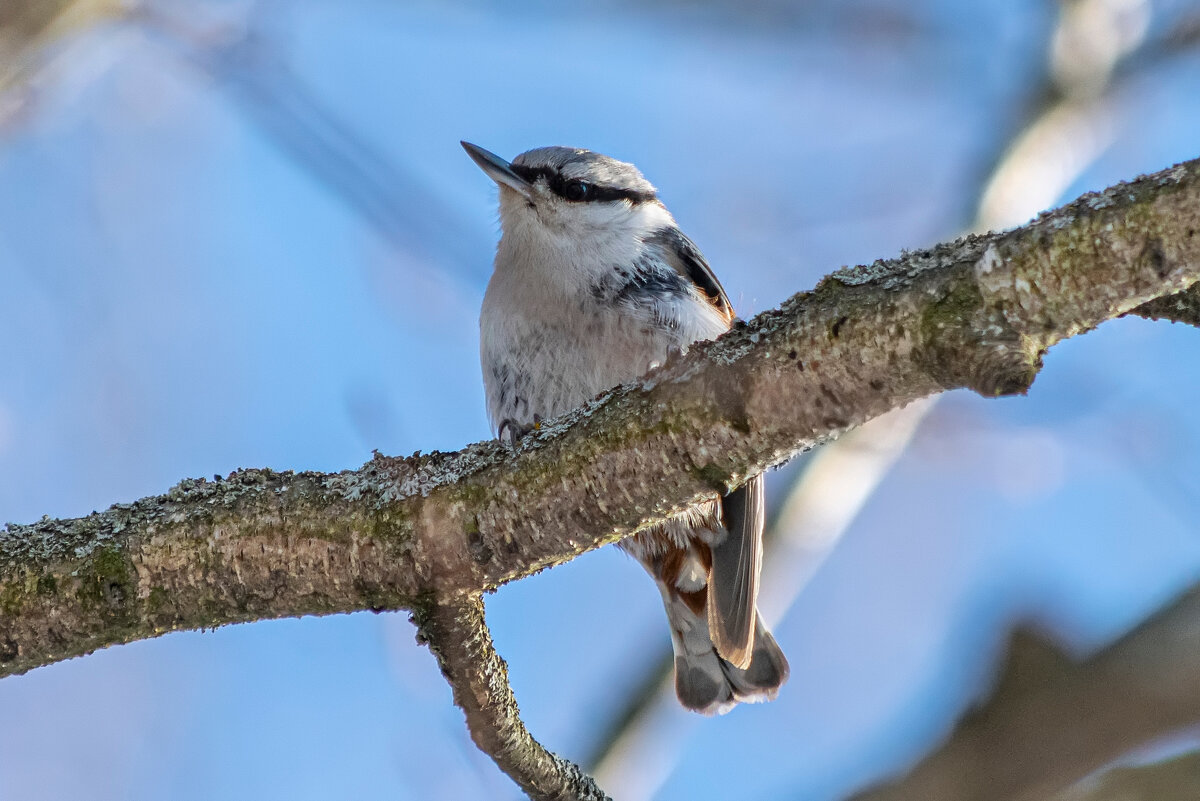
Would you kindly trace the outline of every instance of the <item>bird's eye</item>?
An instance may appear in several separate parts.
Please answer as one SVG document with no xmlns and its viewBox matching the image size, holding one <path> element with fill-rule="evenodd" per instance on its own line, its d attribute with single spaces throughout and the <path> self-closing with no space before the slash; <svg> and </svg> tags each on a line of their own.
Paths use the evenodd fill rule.
<svg viewBox="0 0 1200 801">
<path fill-rule="evenodd" d="M 562 194 L 564 198 L 570 201 L 582 201 L 588 199 L 592 189 L 591 185 L 585 182 L 577 180 L 571 180 L 564 183 Z"/>
</svg>

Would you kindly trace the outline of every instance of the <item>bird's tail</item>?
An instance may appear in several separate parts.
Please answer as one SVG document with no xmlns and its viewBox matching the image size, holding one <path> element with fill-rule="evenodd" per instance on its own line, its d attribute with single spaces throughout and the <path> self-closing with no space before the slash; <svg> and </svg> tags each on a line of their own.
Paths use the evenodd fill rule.
<svg viewBox="0 0 1200 801">
<path fill-rule="evenodd" d="M 777 643 L 759 618 L 756 623 L 751 660 L 745 669 L 737 668 L 718 654 L 710 634 L 706 608 L 708 600 L 706 591 L 686 593 L 658 581 L 670 625 L 675 662 L 675 685 L 679 700 L 686 707 L 706 715 L 723 714 L 740 702 L 757 702 L 773 700 L 789 675 L 788 663 Z"/>
</svg>

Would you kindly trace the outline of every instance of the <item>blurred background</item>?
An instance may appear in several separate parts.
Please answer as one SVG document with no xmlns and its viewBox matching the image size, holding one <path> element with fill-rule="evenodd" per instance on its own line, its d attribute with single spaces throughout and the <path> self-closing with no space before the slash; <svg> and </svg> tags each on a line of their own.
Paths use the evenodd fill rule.
<svg viewBox="0 0 1200 801">
<path fill-rule="evenodd" d="M 252 467 L 333 471 L 358 467 L 372 454 L 454 449 L 488 436 L 477 359 L 477 315 L 497 234 L 494 186 L 459 149 L 464 138 L 506 156 L 549 143 L 588 147 L 638 164 L 712 263 L 743 317 L 768 309 L 840 266 L 897 255 L 978 228 L 1007 228 L 1069 197 L 1200 155 L 1200 6 L 1198 0 L 754 0 L 750 2 L 396 2 L 392 0 L 3 0 L 0 17 L 0 521 L 73 516 L 165 490 L 180 479 Z M 1014 625 L 1032 624 L 1077 656 L 1105 646 L 1200 579 L 1200 384 L 1196 329 L 1124 318 L 1053 349 L 1029 397 L 988 401 L 959 391 L 883 419 L 769 474 L 772 536 L 762 604 L 793 667 L 779 700 L 710 720 L 684 714 L 660 688 L 668 635 L 657 592 L 636 564 L 607 547 L 489 597 L 489 619 L 531 732 L 549 747 L 595 770 L 617 799 L 710 797 L 834 801 L 908 766 L 950 732 L 958 716 L 986 693 Z M 0 681 L 0 797 L 6 799 L 517 798 L 517 790 L 473 745 L 433 661 L 403 614 L 357 615 L 243 625 L 123 646 Z M 1188 751 L 1200 738 L 1181 732 L 1158 753 Z"/>
</svg>

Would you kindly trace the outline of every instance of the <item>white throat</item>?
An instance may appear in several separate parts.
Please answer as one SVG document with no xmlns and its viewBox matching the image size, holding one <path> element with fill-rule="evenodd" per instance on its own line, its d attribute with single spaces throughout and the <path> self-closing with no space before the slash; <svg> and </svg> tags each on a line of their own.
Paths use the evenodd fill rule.
<svg viewBox="0 0 1200 801">
<path fill-rule="evenodd" d="M 576 203 L 539 203 L 536 208 L 515 192 L 502 188 L 500 208 L 502 235 L 498 247 L 494 280 L 501 278 L 501 273 L 510 272 L 523 283 L 532 282 L 572 297 L 612 271 L 614 266 L 632 264 L 642 255 L 645 239 L 657 231 L 676 223 L 671 215 L 659 202 L 632 204 L 625 202 Z"/>
</svg>

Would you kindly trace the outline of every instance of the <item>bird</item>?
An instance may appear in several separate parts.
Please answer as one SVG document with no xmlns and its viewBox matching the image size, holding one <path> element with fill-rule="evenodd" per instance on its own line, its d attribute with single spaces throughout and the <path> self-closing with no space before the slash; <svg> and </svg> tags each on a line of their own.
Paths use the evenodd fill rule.
<svg viewBox="0 0 1200 801">
<path fill-rule="evenodd" d="M 489 419 L 497 438 L 512 445 L 546 420 L 581 405 L 602 392 L 641 376 L 697 341 L 715 339 L 736 320 L 729 298 L 697 246 L 681 230 L 652 185 L 634 165 L 585 149 L 555 146 L 530 149 L 509 161 L 479 146 L 462 141 L 466 153 L 499 187 L 500 240 L 480 313 L 480 355 Z M 773 700 L 789 675 L 788 661 L 756 611 L 764 521 L 764 479 L 760 474 L 718 500 L 703 503 L 674 518 L 620 541 L 618 546 L 640 563 L 658 584 L 670 626 L 676 695 L 684 707 L 706 715 L 725 713 L 738 703 Z"/>
</svg>

